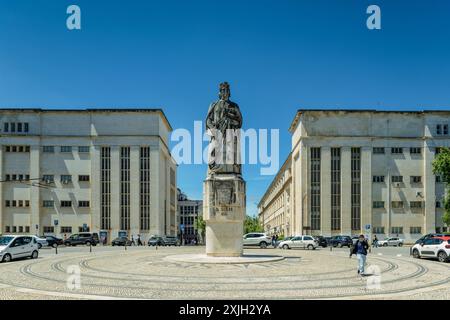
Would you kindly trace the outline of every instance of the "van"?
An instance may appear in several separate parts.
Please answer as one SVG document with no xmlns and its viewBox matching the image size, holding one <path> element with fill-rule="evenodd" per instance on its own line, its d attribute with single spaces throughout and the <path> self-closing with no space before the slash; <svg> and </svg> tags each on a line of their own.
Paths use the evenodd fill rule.
<svg viewBox="0 0 450 320">
<path fill-rule="evenodd" d="M 15 259 L 29 257 L 33 259 L 38 259 L 38 244 L 36 240 L 33 236 L 9 235 L 0 236 L 0 262 L 9 262 Z"/>
</svg>

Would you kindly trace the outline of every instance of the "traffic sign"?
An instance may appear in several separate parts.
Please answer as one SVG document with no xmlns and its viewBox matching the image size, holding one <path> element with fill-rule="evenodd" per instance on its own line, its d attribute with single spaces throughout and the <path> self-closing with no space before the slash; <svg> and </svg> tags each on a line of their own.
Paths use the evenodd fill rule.
<svg viewBox="0 0 450 320">
<path fill-rule="evenodd" d="M 55 219 L 54 221 L 54 225 L 57 226 L 58 226 L 59 222 L 59 221 Z"/>
<path fill-rule="evenodd" d="M 365 230 L 370 230 L 371 229 L 371 225 L 370 224 L 366 224 L 365 226 Z"/>
</svg>

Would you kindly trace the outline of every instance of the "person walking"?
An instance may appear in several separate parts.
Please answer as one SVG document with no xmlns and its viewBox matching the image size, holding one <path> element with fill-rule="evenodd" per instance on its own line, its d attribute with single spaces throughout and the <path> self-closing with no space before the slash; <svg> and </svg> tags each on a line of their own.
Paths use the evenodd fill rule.
<svg viewBox="0 0 450 320">
<path fill-rule="evenodd" d="M 138 234 L 137 242 L 138 246 L 142 246 L 143 245 L 141 239 L 140 234 Z"/>
<path fill-rule="evenodd" d="M 132 235 L 131 238 L 131 245 L 135 246 L 136 244 L 134 240 L 134 235 Z"/>
<path fill-rule="evenodd" d="M 370 249 L 370 247 L 367 240 L 366 240 L 364 235 L 360 235 L 357 242 L 352 246 L 349 257 L 351 258 L 353 254 L 357 254 L 356 255 L 358 259 L 358 273 L 362 276 L 364 276 L 365 266 L 366 262 L 367 254 Z"/>
<path fill-rule="evenodd" d="M 272 246 L 276 247 L 275 246 L 275 235 L 272 235 L 272 240 L 271 238 Z"/>
<path fill-rule="evenodd" d="M 378 248 L 378 239 L 376 235 L 375 235 L 372 242 L 372 246 L 375 248 Z"/>
<path fill-rule="evenodd" d="M 277 233 L 275 236 L 275 242 L 274 247 L 276 247 L 278 242 L 279 237 Z"/>
</svg>

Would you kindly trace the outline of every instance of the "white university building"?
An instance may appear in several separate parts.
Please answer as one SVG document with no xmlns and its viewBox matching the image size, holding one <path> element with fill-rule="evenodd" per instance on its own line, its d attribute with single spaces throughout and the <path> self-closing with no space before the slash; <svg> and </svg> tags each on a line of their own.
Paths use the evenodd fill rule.
<svg viewBox="0 0 450 320">
<path fill-rule="evenodd" d="M 62 237 L 82 231 L 97 232 L 106 236 L 109 241 L 120 234 L 139 235 L 144 239 L 153 234 L 164 235 L 177 235 L 176 198 L 176 165 L 168 150 L 168 137 L 171 127 L 162 110 L 158 109 L 96 109 L 74 110 L 12 109 L 0 109 L 0 229 L 2 234 L 52 234 Z"/>
<path fill-rule="evenodd" d="M 299 110 L 290 127 L 292 138 L 291 153 L 259 203 L 259 217 L 267 232 L 289 235 L 308 234 L 329 236 L 342 234 L 347 235 L 367 234 L 371 237 L 375 234 L 382 239 L 388 236 L 399 236 L 411 241 L 426 233 L 448 231 L 450 227 L 443 224 L 442 217 L 444 213 L 443 204 L 445 184 L 432 171 L 432 163 L 439 148 L 450 147 L 450 111 L 423 111 L 415 112 L 360 110 Z"/>
</svg>

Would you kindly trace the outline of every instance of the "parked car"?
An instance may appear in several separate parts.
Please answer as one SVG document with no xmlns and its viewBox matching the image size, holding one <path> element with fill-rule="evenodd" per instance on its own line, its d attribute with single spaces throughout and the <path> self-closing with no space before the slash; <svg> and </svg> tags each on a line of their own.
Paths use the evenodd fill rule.
<svg viewBox="0 0 450 320">
<path fill-rule="evenodd" d="M 132 245 L 132 241 L 126 237 L 116 237 L 111 243 L 112 246 L 130 246 Z"/>
<path fill-rule="evenodd" d="M 331 243 L 330 245 L 334 247 L 342 247 L 346 246 L 349 248 L 353 245 L 353 241 L 351 237 L 349 236 L 345 236 L 339 235 L 341 236 L 333 236 L 330 241 Z"/>
<path fill-rule="evenodd" d="M 158 236 L 151 236 L 149 240 L 148 241 L 148 245 L 151 246 L 163 246 L 164 244 L 164 239 L 162 237 Z"/>
<path fill-rule="evenodd" d="M 54 247 L 65 244 L 63 243 L 65 242 L 61 239 L 54 236 L 46 235 L 48 236 L 45 236 L 39 237 L 45 239 L 50 247 Z"/>
<path fill-rule="evenodd" d="M 352 244 L 355 245 L 359 240 L 359 236 L 354 236 L 350 239 L 352 239 Z"/>
<path fill-rule="evenodd" d="M 321 236 L 317 236 L 315 237 L 314 237 L 317 242 L 319 246 L 324 248 L 328 246 L 328 243 L 325 237 Z"/>
<path fill-rule="evenodd" d="M 271 237 L 268 236 L 264 233 L 248 233 L 243 236 L 243 245 L 246 246 L 258 246 L 261 248 L 267 248 L 271 243 Z"/>
<path fill-rule="evenodd" d="M 180 246 L 181 244 L 180 240 L 175 236 L 165 236 L 163 239 L 164 245 L 167 246 Z"/>
<path fill-rule="evenodd" d="M 67 246 L 86 245 L 91 245 L 96 246 L 99 242 L 99 238 L 97 233 L 93 233 L 84 232 L 77 234 L 75 234 L 71 235 L 68 239 L 64 240 L 64 244 Z"/>
<path fill-rule="evenodd" d="M 379 240 L 378 242 L 378 246 L 382 246 L 384 247 L 391 246 L 395 246 L 399 247 L 403 246 L 404 240 L 397 237 L 390 237 L 383 240 Z"/>
<path fill-rule="evenodd" d="M 416 240 L 415 244 L 417 244 L 423 242 L 424 240 L 436 237 L 446 237 L 450 238 L 450 235 L 446 234 L 436 233 L 431 233 L 423 236 L 417 240 Z"/>
<path fill-rule="evenodd" d="M 278 247 L 282 249 L 301 248 L 305 249 L 314 250 L 318 247 L 318 242 L 311 236 L 308 235 L 304 236 L 294 236 L 292 239 L 288 240 L 281 241 L 278 246 Z"/>
<path fill-rule="evenodd" d="M 37 243 L 38 247 L 38 249 L 41 249 L 43 247 L 47 247 L 49 244 L 45 238 L 43 238 L 36 236 L 31 236 L 34 237 Z"/>
<path fill-rule="evenodd" d="M 426 239 L 419 243 L 414 245 L 411 249 L 412 254 L 414 258 L 437 258 L 441 262 L 448 262 L 450 255 L 450 241 L 445 237 L 435 237 Z"/>
<path fill-rule="evenodd" d="M 38 258 L 38 244 L 35 236 L 31 236 L 9 235 L 5 235 L 0 237 L 0 262 L 9 262 L 14 259 L 28 257 L 34 259 Z"/>
</svg>

